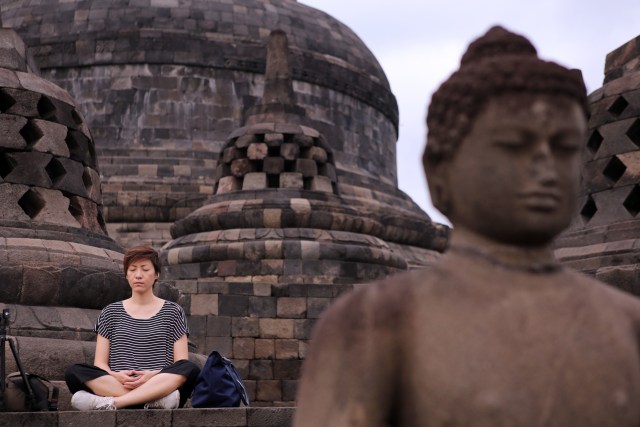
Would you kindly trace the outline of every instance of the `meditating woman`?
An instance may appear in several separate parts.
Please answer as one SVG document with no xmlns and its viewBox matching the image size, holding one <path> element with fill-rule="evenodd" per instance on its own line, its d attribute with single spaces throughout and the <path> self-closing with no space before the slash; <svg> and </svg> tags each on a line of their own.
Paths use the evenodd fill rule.
<svg viewBox="0 0 640 427">
<path fill-rule="evenodd" d="M 127 250 L 124 257 L 124 271 L 132 292 L 130 298 L 109 305 L 103 309 L 96 322 L 95 330 L 97 337 L 94 365 L 76 364 L 68 368 L 65 377 L 69 389 L 73 394 L 70 405 L 76 410 L 111 410 L 129 407 L 143 407 L 149 409 L 172 409 L 183 406 L 194 387 L 199 368 L 188 360 L 188 328 L 184 311 L 178 304 L 158 298 L 153 292 L 154 284 L 160 273 L 160 260 L 157 252 L 151 247 L 141 246 Z"/>
</svg>

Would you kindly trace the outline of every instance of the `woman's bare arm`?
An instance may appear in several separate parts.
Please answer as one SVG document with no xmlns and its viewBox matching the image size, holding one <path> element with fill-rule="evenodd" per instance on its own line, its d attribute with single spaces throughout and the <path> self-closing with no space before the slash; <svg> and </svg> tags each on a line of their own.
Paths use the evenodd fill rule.
<svg viewBox="0 0 640 427">
<path fill-rule="evenodd" d="M 179 339 L 174 343 L 174 362 L 185 359 L 188 359 L 188 339 L 186 334 Z"/>
</svg>

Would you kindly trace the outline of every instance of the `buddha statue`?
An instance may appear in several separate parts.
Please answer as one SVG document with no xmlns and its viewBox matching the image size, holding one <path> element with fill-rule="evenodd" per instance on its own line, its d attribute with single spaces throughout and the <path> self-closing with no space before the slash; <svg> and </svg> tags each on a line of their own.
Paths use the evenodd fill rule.
<svg viewBox="0 0 640 427">
<path fill-rule="evenodd" d="M 540 59 L 528 39 L 497 26 L 469 45 L 458 70 L 434 92 L 427 115 L 428 133 L 424 164 L 434 205 L 452 220 L 453 231 L 448 250 L 432 268 L 397 275 L 361 287 L 336 301 L 317 323 L 303 370 L 294 425 L 300 427 L 465 426 L 628 427 L 640 425 L 640 300 L 560 265 L 553 253 L 553 239 L 568 226 L 576 209 L 588 109 L 585 87 L 580 73 Z"/>
</svg>

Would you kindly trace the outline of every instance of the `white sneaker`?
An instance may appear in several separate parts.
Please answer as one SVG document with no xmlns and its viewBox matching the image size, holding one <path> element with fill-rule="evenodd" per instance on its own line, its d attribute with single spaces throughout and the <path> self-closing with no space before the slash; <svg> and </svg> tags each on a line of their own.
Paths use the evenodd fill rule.
<svg viewBox="0 0 640 427">
<path fill-rule="evenodd" d="M 71 405 L 74 409 L 82 411 L 91 410 L 114 410 L 116 409 L 113 402 L 113 397 L 107 397 L 95 395 L 81 390 L 72 395 Z"/>
<path fill-rule="evenodd" d="M 176 390 L 164 397 L 147 403 L 144 406 L 145 409 L 176 409 L 179 405 L 180 395 L 178 390 Z"/>
</svg>

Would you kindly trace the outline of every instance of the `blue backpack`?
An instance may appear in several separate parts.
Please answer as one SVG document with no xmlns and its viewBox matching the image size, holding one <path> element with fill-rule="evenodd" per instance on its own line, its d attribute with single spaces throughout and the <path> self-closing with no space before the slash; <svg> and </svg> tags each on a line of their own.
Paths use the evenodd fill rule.
<svg viewBox="0 0 640 427">
<path fill-rule="evenodd" d="M 191 407 L 198 408 L 235 407 L 239 407 L 241 401 L 248 407 L 249 401 L 246 390 L 238 373 L 230 360 L 220 355 L 217 351 L 213 351 L 208 357 L 204 366 L 197 378 L 196 383 L 191 399 Z"/>
</svg>

